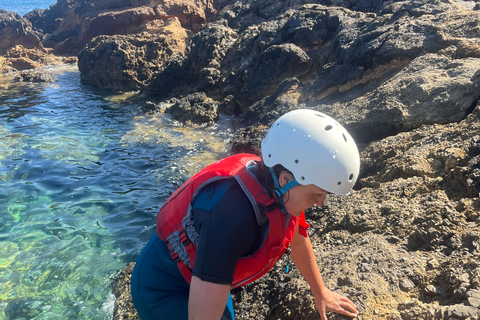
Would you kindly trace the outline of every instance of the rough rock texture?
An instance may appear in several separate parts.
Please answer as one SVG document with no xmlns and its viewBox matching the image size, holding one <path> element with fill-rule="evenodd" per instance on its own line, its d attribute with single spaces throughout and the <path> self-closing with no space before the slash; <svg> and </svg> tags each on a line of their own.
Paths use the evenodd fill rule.
<svg viewBox="0 0 480 320">
<path fill-rule="evenodd" d="M 480 105 L 466 119 L 457 123 L 427 125 L 370 143 L 361 153 L 362 165 L 361 177 L 354 192 L 348 197 L 329 196 L 325 207 L 312 209 L 306 215 L 311 225 L 309 232 L 325 283 L 331 289 L 346 295 L 354 301 L 360 310 L 359 319 L 480 319 Z M 284 259 L 265 277 L 233 293 L 237 319 L 319 319 L 308 286 L 296 269 L 287 274 Z M 345 319 L 340 316 L 331 314 L 329 319 Z"/>
<path fill-rule="evenodd" d="M 5 52 L 15 46 L 20 45 L 27 49 L 41 48 L 43 47 L 38 36 L 33 32 L 31 23 L 16 13 L 0 9 L 0 54 L 5 54 Z"/>
<path fill-rule="evenodd" d="M 122 91 L 141 90 L 161 111 L 170 113 L 179 121 L 196 124 L 216 121 L 219 112 L 239 116 L 243 121 L 232 144 L 233 153 L 257 150 L 269 126 L 283 113 L 298 108 L 310 108 L 330 114 L 346 126 L 360 146 L 362 162 L 360 179 L 350 197 L 329 196 L 325 207 L 312 209 L 309 213 L 311 239 L 327 286 L 350 297 L 361 310 L 360 319 L 480 319 L 480 109 L 480 4 L 476 1 L 434 0 L 329 0 L 323 1 L 293 0 L 283 1 L 261 0 L 168 1 L 146 0 L 60 0 L 48 10 L 26 14 L 33 27 L 31 32 L 58 53 L 78 54 L 87 44 L 79 59 L 83 82 L 99 87 Z M 234 293 L 237 319 L 319 319 L 308 286 L 295 269 L 286 275 L 283 260 L 268 276 Z M 135 319 L 127 289 L 117 291 L 116 319 Z M 177 18 L 178 34 L 165 36 L 164 27 L 173 16 Z M 5 56 L 15 52 L 13 45 L 7 44 L 0 65 L 7 66 Z M 117 289 L 128 288 L 129 270 L 118 275 L 126 280 Z M 7 30 L 29 30 L 24 21 Z M 329 319 L 342 319 L 335 314 Z"/>
<path fill-rule="evenodd" d="M 218 105 L 214 100 L 210 99 L 203 93 L 195 93 L 181 99 L 173 99 L 170 101 L 171 105 L 164 112 L 171 114 L 174 119 L 186 124 L 213 124 L 218 118 Z"/>
<path fill-rule="evenodd" d="M 149 95 L 169 97 L 192 93 L 198 91 L 209 91 L 211 96 L 219 96 L 217 85 L 220 75 L 219 69 L 228 50 L 237 38 L 236 32 L 230 28 L 221 24 L 212 23 L 208 25 L 200 32 L 193 36 L 187 52 L 184 56 L 178 55 L 172 57 L 165 65 L 155 77 L 146 89 Z"/>
<path fill-rule="evenodd" d="M 131 300 L 131 291 L 130 286 L 131 274 L 133 270 L 135 263 L 131 263 L 121 271 L 116 277 L 112 287 L 112 291 L 116 297 L 116 301 L 114 309 L 114 315 L 113 320 L 139 319 L 138 315 L 135 309 Z"/>
<path fill-rule="evenodd" d="M 206 16 L 211 13 L 210 1 L 194 0 L 168 1 L 152 0 L 59 0 L 47 10 L 37 10 L 25 15 L 35 27 L 43 31 L 45 36 L 43 40 L 45 46 L 54 48 L 57 54 L 68 54 L 75 55 L 79 53 L 87 43 L 95 37 L 101 35 L 118 35 L 137 34 L 143 32 L 153 33 L 156 25 L 173 17 L 177 17 L 182 25 L 189 30 L 198 31 L 206 24 Z"/>
<path fill-rule="evenodd" d="M 24 70 L 38 68 L 48 63 L 54 63 L 56 59 L 57 61 L 62 59 L 53 57 L 50 50 L 43 47 L 38 33 L 34 31 L 30 22 L 13 12 L 2 10 L 0 8 L 0 74 L 11 71 Z"/>
<path fill-rule="evenodd" d="M 155 34 L 145 33 L 134 35 L 98 36 L 88 43 L 87 47 L 79 54 L 78 62 L 82 83 L 112 90 L 132 91 L 142 89 L 151 79 L 154 73 L 160 69 L 163 63 L 176 53 L 183 54 L 188 36 L 187 31 L 182 28 L 177 18 L 172 18 L 159 27 Z"/>
</svg>

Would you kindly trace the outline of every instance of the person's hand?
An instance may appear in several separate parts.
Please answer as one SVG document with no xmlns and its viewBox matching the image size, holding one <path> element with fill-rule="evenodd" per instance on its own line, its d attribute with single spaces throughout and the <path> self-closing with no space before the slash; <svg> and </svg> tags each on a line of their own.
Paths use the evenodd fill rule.
<svg viewBox="0 0 480 320">
<path fill-rule="evenodd" d="M 347 298 L 327 289 L 322 294 L 322 296 L 316 297 L 315 302 L 316 305 L 322 320 L 327 320 L 326 312 L 329 312 L 327 311 L 343 314 L 351 317 L 355 317 L 359 314 L 354 303 Z"/>
</svg>

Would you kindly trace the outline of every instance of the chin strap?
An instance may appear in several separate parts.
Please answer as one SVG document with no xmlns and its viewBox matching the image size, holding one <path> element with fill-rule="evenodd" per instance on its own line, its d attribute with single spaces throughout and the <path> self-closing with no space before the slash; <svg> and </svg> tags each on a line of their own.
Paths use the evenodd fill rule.
<svg viewBox="0 0 480 320">
<path fill-rule="evenodd" d="M 286 212 L 284 204 L 283 195 L 288 192 L 288 191 L 294 187 L 299 184 L 296 179 L 294 179 L 289 182 L 284 186 L 280 187 L 278 180 L 274 171 L 272 167 L 269 167 L 272 177 L 274 181 L 275 185 L 274 193 L 279 199 L 281 205 L 281 209 L 285 214 Z"/>
</svg>

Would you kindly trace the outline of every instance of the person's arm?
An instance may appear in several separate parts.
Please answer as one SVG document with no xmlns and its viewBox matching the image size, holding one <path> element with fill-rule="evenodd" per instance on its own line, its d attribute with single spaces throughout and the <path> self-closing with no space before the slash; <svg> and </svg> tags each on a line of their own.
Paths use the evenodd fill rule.
<svg viewBox="0 0 480 320">
<path fill-rule="evenodd" d="M 343 314 L 352 317 L 356 317 L 358 312 L 354 304 L 349 299 L 329 290 L 325 286 L 317 265 L 316 259 L 313 250 L 310 239 L 299 234 L 297 229 L 290 246 L 292 251 L 291 254 L 291 258 L 297 268 L 308 283 L 315 298 L 316 305 L 322 320 L 327 320 L 326 312 L 329 311 Z"/>
<path fill-rule="evenodd" d="M 202 280 L 194 275 L 191 281 L 189 298 L 188 309 L 189 320 L 210 320 L 221 319 L 226 306 L 231 286 L 227 284 L 218 284 Z"/>
</svg>

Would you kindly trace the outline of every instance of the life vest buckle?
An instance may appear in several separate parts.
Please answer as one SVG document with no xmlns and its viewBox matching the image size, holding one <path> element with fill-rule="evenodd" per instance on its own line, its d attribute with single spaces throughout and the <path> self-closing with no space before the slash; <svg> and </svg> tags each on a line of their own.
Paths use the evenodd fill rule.
<svg viewBox="0 0 480 320">
<path fill-rule="evenodd" d="M 276 209 L 278 208 L 278 204 L 275 200 L 270 198 L 268 201 L 262 202 L 258 202 L 258 203 L 265 212 L 271 212 Z"/>
</svg>

